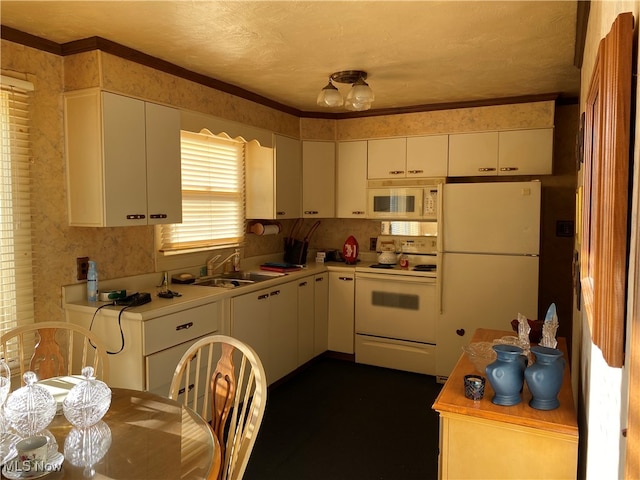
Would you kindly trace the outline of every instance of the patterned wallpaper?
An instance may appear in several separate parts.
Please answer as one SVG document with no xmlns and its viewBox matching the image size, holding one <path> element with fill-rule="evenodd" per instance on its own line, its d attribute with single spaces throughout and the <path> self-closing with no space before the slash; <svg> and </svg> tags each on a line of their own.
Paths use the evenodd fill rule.
<svg viewBox="0 0 640 480">
<path fill-rule="evenodd" d="M 76 283 L 76 257 L 88 256 L 97 262 L 101 278 L 106 279 L 155 272 L 154 227 L 89 228 L 69 227 L 67 223 L 66 189 L 62 95 L 64 91 L 96 86 L 129 95 L 219 117 L 291 136 L 312 139 L 337 140 L 432 133 L 450 131 L 488 130 L 507 127 L 552 126 L 554 121 L 554 102 L 463 109 L 344 120 L 301 119 L 189 81 L 97 51 L 62 57 L 3 40 L 0 45 L 2 73 L 26 73 L 35 86 L 31 116 L 33 143 L 33 191 L 36 311 L 36 320 L 64 320 L 60 294 L 62 285 Z M 314 237 L 311 248 L 340 248 L 349 235 L 354 234 L 364 250 L 368 245 L 368 238 L 378 234 L 379 222 L 361 220 L 324 219 Z M 280 235 L 259 237 L 248 234 L 242 251 L 244 257 L 277 253 L 282 250 L 283 238 L 292 223 L 287 220 Z M 304 226 L 306 230 L 313 222 L 309 219 Z"/>
</svg>

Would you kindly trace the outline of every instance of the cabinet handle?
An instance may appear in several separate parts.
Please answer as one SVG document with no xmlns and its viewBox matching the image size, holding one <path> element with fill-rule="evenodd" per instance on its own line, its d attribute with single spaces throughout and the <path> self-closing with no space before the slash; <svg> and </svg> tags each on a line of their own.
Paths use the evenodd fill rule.
<svg viewBox="0 0 640 480">
<path fill-rule="evenodd" d="M 270 293 L 271 296 L 280 295 L 281 291 L 279 290 L 277 290 Z"/>
<path fill-rule="evenodd" d="M 143 214 L 128 214 L 130 215 L 126 215 L 126 219 L 134 219 L 132 220 L 141 219 L 145 219 L 147 215 Z"/>
<path fill-rule="evenodd" d="M 303 214 L 310 214 L 314 215 L 318 214 L 318 211 L 312 211 L 308 210 L 303 212 L 305 213 Z"/>
<path fill-rule="evenodd" d="M 353 281 L 353 278 L 351 277 L 339 277 L 338 276 L 339 280 L 348 281 Z"/>
<path fill-rule="evenodd" d="M 151 213 L 150 218 L 155 219 L 163 219 L 167 218 L 167 214 L 152 214 Z"/>
<path fill-rule="evenodd" d="M 320 282 L 324 280 L 324 277 L 319 277 L 315 279 L 316 282 Z"/>
<path fill-rule="evenodd" d="M 263 294 L 258 296 L 258 300 L 260 300 L 265 299 L 269 297 L 269 294 Z"/>
<path fill-rule="evenodd" d="M 286 214 L 286 212 L 284 211 L 279 211 L 275 214 L 282 216 Z"/>
<path fill-rule="evenodd" d="M 182 330 L 184 329 L 188 329 L 192 327 L 193 326 L 193 322 L 190 322 L 183 324 L 176 327 L 176 331 Z"/>
<path fill-rule="evenodd" d="M 408 173 L 413 174 L 420 174 L 425 172 L 422 170 L 409 170 Z"/>
<path fill-rule="evenodd" d="M 352 214 L 357 215 L 363 215 L 366 213 L 363 211 L 352 211 Z"/>
<path fill-rule="evenodd" d="M 496 170 L 496 168 L 492 167 L 482 167 L 484 168 L 479 168 L 478 171 L 483 172 L 497 171 Z"/>
<path fill-rule="evenodd" d="M 302 287 L 307 285 L 307 282 L 305 281 L 300 283 L 299 282 L 299 287 Z"/>
<path fill-rule="evenodd" d="M 501 166 L 500 171 L 516 171 L 520 168 L 516 167 L 502 167 Z"/>
<path fill-rule="evenodd" d="M 399 175 L 404 174 L 404 171 L 396 170 L 394 171 L 390 171 L 389 174 L 392 175 Z"/>
<path fill-rule="evenodd" d="M 457 329 L 456 332 L 457 335 L 462 337 L 463 336 L 464 336 L 466 332 L 465 331 L 464 329 Z"/>
<path fill-rule="evenodd" d="M 184 387 L 180 389 L 179 388 L 178 394 L 184 394 L 186 389 Z M 189 392 L 191 392 L 193 390 L 194 386 L 194 384 L 190 384 L 188 387 Z"/>
</svg>

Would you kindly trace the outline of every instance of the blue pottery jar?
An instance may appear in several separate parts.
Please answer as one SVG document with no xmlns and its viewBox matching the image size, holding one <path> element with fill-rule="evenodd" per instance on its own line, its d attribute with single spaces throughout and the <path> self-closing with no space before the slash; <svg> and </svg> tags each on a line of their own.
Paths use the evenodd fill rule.
<svg viewBox="0 0 640 480">
<path fill-rule="evenodd" d="M 528 359 L 523 354 L 523 350 L 519 347 L 513 345 L 499 344 L 492 347 L 496 353 L 497 357 L 495 361 L 486 367 L 486 375 L 495 393 L 492 399 L 493 404 L 508 406 L 519 404 L 522 399 L 521 394 L 524 381 L 524 373 Z"/>
<path fill-rule="evenodd" d="M 562 385 L 565 363 L 562 351 L 557 349 L 539 346 L 534 346 L 530 348 L 535 357 L 535 362 L 525 370 L 525 377 L 528 388 L 532 395 L 529 405 L 533 408 L 540 410 L 552 410 L 558 407 L 560 403 L 557 397 Z"/>
</svg>

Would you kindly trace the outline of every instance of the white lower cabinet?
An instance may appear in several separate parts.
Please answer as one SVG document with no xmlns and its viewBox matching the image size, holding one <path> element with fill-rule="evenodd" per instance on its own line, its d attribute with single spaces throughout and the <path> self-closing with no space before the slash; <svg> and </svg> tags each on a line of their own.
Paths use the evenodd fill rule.
<svg viewBox="0 0 640 480">
<path fill-rule="evenodd" d="M 328 273 L 314 275 L 314 348 L 313 352 L 315 357 L 321 354 L 328 350 L 328 305 L 329 277 Z"/>
<path fill-rule="evenodd" d="M 309 276 L 301 279 L 297 282 L 298 284 L 298 364 L 301 365 L 312 359 L 314 355 L 315 311 L 314 307 L 315 297 L 313 276 Z"/>
<path fill-rule="evenodd" d="M 70 310 L 66 310 L 67 321 L 89 328 L 105 343 L 108 351 L 113 352 L 109 357 L 110 372 L 109 377 L 109 385 L 114 387 L 148 391 L 167 396 L 175 368 L 182 355 L 194 342 L 207 335 L 221 332 L 223 301 L 218 301 L 143 321 L 133 314 L 125 311 L 119 320 L 117 309 L 103 309 L 97 312 L 91 326 L 93 314 Z"/>
<path fill-rule="evenodd" d="M 327 350 L 328 326 L 328 273 L 323 273 L 306 277 L 298 281 L 298 365 L 302 365 Z"/>
<path fill-rule="evenodd" d="M 237 296 L 231 299 L 231 335 L 252 346 L 261 359 L 265 368 L 268 384 L 271 384 L 297 368 L 298 363 L 297 286 L 298 282 L 294 281 L 246 294 Z"/>
<path fill-rule="evenodd" d="M 329 272 L 328 321 L 328 349 L 331 351 L 352 354 L 354 353 L 354 327 L 355 305 L 355 274 L 352 272 Z"/>
</svg>

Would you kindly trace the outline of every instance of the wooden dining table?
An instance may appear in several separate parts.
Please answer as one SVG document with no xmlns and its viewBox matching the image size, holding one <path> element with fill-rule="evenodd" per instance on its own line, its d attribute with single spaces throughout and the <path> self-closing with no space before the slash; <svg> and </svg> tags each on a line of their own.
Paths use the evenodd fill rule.
<svg viewBox="0 0 640 480">
<path fill-rule="evenodd" d="M 217 478 L 221 465 L 220 445 L 214 433 L 205 420 L 189 408 L 172 400 L 152 393 L 112 387 L 111 405 L 101 422 L 94 427 L 92 432 L 84 433 L 71 425 L 63 414 L 57 414 L 47 429 L 56 439 L 59 452 L 65 456 L 60 471 L 51 471 L 44 479 L 49 480 L 86 479 L 89 473 L 94 479 L 133 480 L 197 480 Z"/>
</svg>

